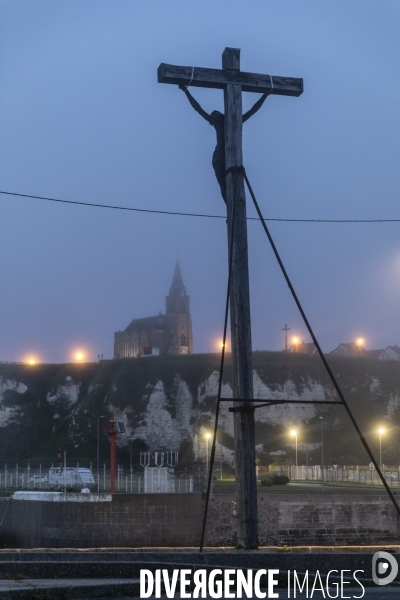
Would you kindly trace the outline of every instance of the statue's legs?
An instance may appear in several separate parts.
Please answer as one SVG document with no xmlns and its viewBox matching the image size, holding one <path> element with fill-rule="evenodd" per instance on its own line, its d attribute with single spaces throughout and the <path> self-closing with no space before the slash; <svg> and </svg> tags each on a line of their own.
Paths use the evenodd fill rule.
<svg viewBox="0 0 400 600">
<path fill-rule="evenodd" d="M 221 193 L 222 196 L 225 203 L 226 203 L 226 191 L 225 168 L 225 162 L 223 161 L 219 161 L 213 163 L 214 172 L 220 187 Z"/>
</svg>

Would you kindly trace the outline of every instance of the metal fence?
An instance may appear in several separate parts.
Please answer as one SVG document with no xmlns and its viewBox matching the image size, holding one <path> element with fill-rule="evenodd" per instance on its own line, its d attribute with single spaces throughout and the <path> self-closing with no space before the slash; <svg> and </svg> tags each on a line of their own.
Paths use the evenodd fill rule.
<svg viewBox="0 0 400 600">
<path fill-rule="evenodd" d="M 181 473 L 170 467 L 134 467 L 127 462 L 118 464 L 115 474 L 115 488 L 117 493 L 155 493 L 159 492 L 176 493 L 187 493 L 206 490 L 207 482 L 207 469 L 196 464 Z M 49 471 L 59 466 L 44 460 L 31 462 L 25 461 L 0 464 L 0 493 L 7 493 L 19 490 L 56 490 L 65 488 L 64 480 L 55 485 L 49 482 Z M 376 471 L 367 466 L 340 467 L 335 468 L 324 468 L 324 475 L 323 479 L 325 483 L 343 483 L 379 486 L 383 485 Z M 285 475 L 292 481 L 322 481 L 322 470 L 320 465 L 306 466 L 283 466 L 270 465 L 255 468 L 259 480 L 276 474 Z M 67 470 L 83 468 L 90 469 L 94 481 L 88 486 L 92 492 L 109 493 L 111 484 L 109 462 L 101 463 L 97 472 L 96 462 L 89 459 L 83 459 L 79 461 L 69 460 L 67 464 Z M 389 486 L 400 489 L 400 468 L 383 466 L 382 471 Z M 230 492 L 235 479 L 234 472 L 228 471 L 223 475 L 216 469 L 214 477 L 218 491 L 224 491 L 223 483 L 227 483 Z M 84 485 L 82 481 L 66 482 L 68 490 L 80 491 Z"/>
<path fill-rule="evenodd" d="M 123 465 L 117 465 L 115 476 L 115 488 L 118 493 L 156 493 L 160 492 L 179 493 L 188 493 L 194 491 L 203 491 L 205 486 L 205 478 L 203 473 L 192 475 L 184 473 L 176 474 L 172 472 L 167 473 L 167 469 L 157 469 L 157 473 L 151 475 L 145 471 L 155 470 L 153 468 L 137 470 Z M 51 467 L 40 463 L 32 468 L 29 464 L 16 463 L 14 466 L 0 465 L 0 491 L 5 493 L 21 490 L 55 491 L 66 488 L 71 491 L 79 491 L 86 485 L 81 481 L 70 482 L 66 479 L 64 484 L 62 476 L 60 483 L 52 484 L 49 480 L 49 472 Z M 105 463 L 98 469 L 93 469 L 91 464 L 86 467 L 91 469 L 94 482 L 90 483 L 88 487 L 93 492 L 109 493 L 111 481 L 109 466 Z M 79 469 L 82 463 L 75 463 L 68 462 L 68 471 L 74 468 Z"/>
</svg>

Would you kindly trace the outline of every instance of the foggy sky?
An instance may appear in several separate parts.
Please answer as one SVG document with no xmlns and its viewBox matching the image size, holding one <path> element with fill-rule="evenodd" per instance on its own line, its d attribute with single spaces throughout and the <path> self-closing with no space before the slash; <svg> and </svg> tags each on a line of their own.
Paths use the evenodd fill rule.
<svg viewBox="0 0 400 600">
<path fill-rule="evenodd" d="M 73 0 L 64 3 L 0 0 L 0 191 L 122 206 L 224 215 L 224 206 L 211 165 L 216 133 L 191 107 L 178 87 L 156 83 L 159 63 L 221 68 L 221 54 L 225 46 L 241 48 L 241 70 L 304 78 L 304 94 L 299 98 L 272 96 L 244 127 L 244 164 L 265 217 L 303 219 L 400 219 L 399 196 L 400 3 L 394 1 L 318 0 L 209 1 Z M 112 357 L 114 331 L 126 328 L 130 320 L 163 312 L 177 256 L 191 303 L 195 352 L 215 351 L 222 332 L 227 273 L 226 220 L 157 215 L 72 206 L 0 194 L 0 361 L 21 361 L 30 353 L 47 362 L 68 362 L 75 347 L 86 350 L 88 359 Z M 338 224 L 270 223 L 271 232 L 324 352 L 361 334 L 370 349 L 400 343 L 400 224 Z M 248 222 L 253 349 L 283 349 L 285 323 L 306 342 L 310 340 L 258 222 Z M 223 92 L 193 87 L 192 92 L 206 110 L 223 109 Z M 249 108 L 259 95 L 244 93 L 244 110 Z M 248 202 L 248 215 L 255 215 Z"/>
</svg>

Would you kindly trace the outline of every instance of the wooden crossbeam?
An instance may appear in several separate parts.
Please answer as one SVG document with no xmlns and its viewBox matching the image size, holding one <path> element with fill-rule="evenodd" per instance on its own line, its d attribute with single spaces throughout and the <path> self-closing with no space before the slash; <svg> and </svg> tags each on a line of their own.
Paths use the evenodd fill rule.
<svg viewBox="0 0 400 600">
<path fill-rule="evenodd" d="M 158 69 L 158 82 L 178 85 L 180 84 L 201 87 L 224 89 L 227 84 L 236 84 L 241 85 L 241 91 L 261 93 L 271 93 L 276 95 L 299 96 L 303 93 L 303 79 L 244 72 L 239 70 L 226 70 L 195 67 L 179 66 L 162 63 Z"/>
<path fill-rule="evenodd" d="M 301 404 L 322 404 L 326 405 L 331 404 L 344 404 L 340 401 L 311 401 L 279 400 L 264 401 L 257 399 L 259 400 L 246 400 L 244 405 L 231 407 L 227 410 L 234 413 L 237 412 L 255 411 L 253 410 L 257 409 L 274 405 L 286 403 Z M 251 402 L 262 403 L 250 406 L 246 405 L 246 401 L 248 405 Z M 234 400 L 230 399 L 232 401 L 238 401 Z"/>
<path fill-rule="evenodd" d="M 299 400 L 277 399 L 270 399 L 272 400 L 264 399 L 259 399 L 237 398 L 220 398 L 220 401 L 225 402 L 265 403 L 269 403 L 269 405 L 276 404 L 290 403 L 297 404 L 324 404 L 328 405 L 330 404 L 341 405 L 344 403 L 341 401 L 331 401 L 309 400 Z"/>
</svg>

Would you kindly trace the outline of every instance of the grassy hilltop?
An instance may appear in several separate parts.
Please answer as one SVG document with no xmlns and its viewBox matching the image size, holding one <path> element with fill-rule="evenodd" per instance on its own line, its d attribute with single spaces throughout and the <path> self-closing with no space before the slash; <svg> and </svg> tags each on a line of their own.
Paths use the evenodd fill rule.
<svg viewBox="0 0 400 600">
<path fill-rule="evenodd" d="M 0 364 L 0 461 L 47 458 L 56 462 L 58 446 L 65 449 L 69 457 L 96 457 L 98 416 L 112 414 L 126 423 L 127 435 L 120 437 L 118 455 L 122 459 L 129 458 L 129 444 L 132 443 L 132 455 L 135 463 L 141 449 L 179 449 L 189 462 L 201 456 L 202 434 L 213 420 L 215 407 L 216 379 L 212 374 L 219 369 L 220 357 L 216 353 L 186 356 L 152 357 L 103 361 L 99 363 L 38 365 Z M 345 464 L 369 462 L 344 409 L 336 405 L 316 408 L 293 405 L 280 406 L 256 410 L 256 444 L 263 444 L 265 453 L 284 451 L 278 460 L 294 458 L 293 440 L 288 436 L 288 427 L 295 426 L 299 429 L 299 463 L 305 463 L 305 451 L 308 445 L 311 464 L 319 463 L 320 415 L 325 417 L 326 462 Z M 400 446 L 397 442 L 400 422 L 400 364 L 394 361 L 379 361 L 374 359 L 329 357 L 329 363 L 362 430 L 377 454 L 379 441 L 376 431 L 379 426 L 385 426 L 383 461 L 389 464 L 400 464 Z M 335 393 L 319 359 L 311 356 L 270 352 L 254 352 L 253 361 L 256 378 L 255 393 L 261 398 L 301 398 L 336 399 Z M 222 416 L 219 439 L 228 453 L 233 447 L 232 415 L 225 410 Z M 108 455 L 108 439 L 102 432 L 100 438 L 102 456 Z M 228 357 L 224 377 L 225 386 L 230 383 L 230 362 Z"/>
</svg>

